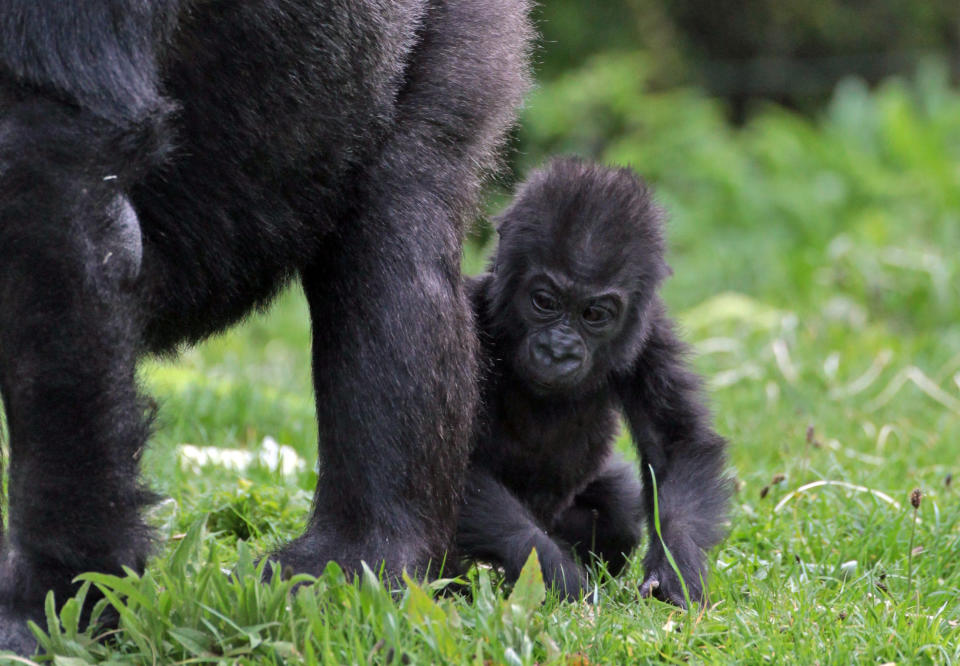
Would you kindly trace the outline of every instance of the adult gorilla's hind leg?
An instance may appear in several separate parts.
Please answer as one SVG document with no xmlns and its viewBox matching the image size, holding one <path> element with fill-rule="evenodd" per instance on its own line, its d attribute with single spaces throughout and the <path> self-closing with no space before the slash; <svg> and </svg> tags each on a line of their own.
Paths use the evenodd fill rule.
<svg viewBox="0 0 960 666">
<path fill-rule="evenodd" d="M 443 261 L 429 260 L 441 253 L 430 246 L 438 239 L 397 232 L 386 241 L 383 229 L 354 228 L 318 267 L 303 276 L 312 316 L 315 381 L 320 442 L 320 480 L 307 533 L 280 553 L 282 562 L 316 574 L 331 559 L 354 571 L 362 559 L 375 569 L 384 561 L 391 575 L 403 570 L 436 574 L 451 535 L 475 401 L 474 339 L 453 252 L 443 252 Z M 449 241 L 452 230 L 437 231 Z"/>
<path fill-rule="evenodd" d="M 78 111 L 55 103 L 38 101 L 7 107 L 0 121 L 0 387 L 9 429 L 9 523 L 0 554 L 0 648 L 26 653 L 35 646 L 25 620 L 42 620 L 44 596 L 52 589 L 60 604 L 74 591 L 73 576 L 90 569 L 120 574 L 123 566 L 142 567 L 150 537 L 137 512 L 148 497 L 137 483 L 137 459 L 149 432 L 144 407 L 135 390 L 136 309 L 131 292 L 140 261 L 139 230 L 135 214 L 121 191 L 131 159 L 122 154 L 140 141 L 133 135 L 112 136 L 113 128 Z"/>
<path fill-rule="evenodd" d="M 526 58 L 529 34 L 525 3 L 520 0 L 455 0 L 430 3 L 399 94 L 394 128 L 375 163 L 358 178 L 351 209 L 316 260 L 302 273 L 313 322 L 315 379 L 320 440 L 321 475 L 312 517 L 305 534 L 276 555 L 299 570 L 319 572 L 331 558 L 354 570 L 363 559 L 373 566 L 383 560 L 391 573 L 439 566 L 453 540 L 461 485 L 476 402 L 476 337 L 459 270 L 463 222 L 473 212 L 481 173 L 492 165 L 493 155 L 526 89 Z"/>
</svg>

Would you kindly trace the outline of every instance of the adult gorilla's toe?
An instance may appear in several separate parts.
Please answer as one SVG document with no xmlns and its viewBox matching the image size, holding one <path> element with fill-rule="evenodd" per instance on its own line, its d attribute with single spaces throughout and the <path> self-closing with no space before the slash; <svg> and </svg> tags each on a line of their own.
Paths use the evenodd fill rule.
<svg viewBox="0 0 960 666">
<path fill-rule="evenodd" d="M 27 625 L 27 619 L 19 614 L 11 612 L 3 608 L 0 612 L 0 651 L 11 651 L 19 655 L 27 656 L 33 654 L 37 648 L 37 641 Z"/>
<path fill-rule="evenodd" d="M 279 563 L 279 573 L 284 576 L 303 573 L 320 577 L 329 562 L 336 562 L 348 576 L 360 572 L 364 563 L 374 572 L 382 572 L 385 579 L 399 581 L 404 570 L 413 576 L 437 575 L 440 563 L 430 562 L 423 554 L 422 544 L 414 539 L 401 539 L 394 536 L 384 538 L 377 534 L 368 534 L 359 540 L 347 539 L 328 531 L 321 532 L 310 529 L 306 533 L 284 545 L 270 555 L 270 559 Z M 272 575 L 272 566 L 267 566 L 265 573 L 266 578 Z"/>
</svg>

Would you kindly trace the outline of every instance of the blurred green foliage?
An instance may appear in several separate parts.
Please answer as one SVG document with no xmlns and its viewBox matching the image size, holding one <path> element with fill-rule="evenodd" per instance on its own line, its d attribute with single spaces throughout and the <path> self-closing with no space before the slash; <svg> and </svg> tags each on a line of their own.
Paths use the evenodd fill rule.
<svg viewBox="0 0 960 666">
<path fill-rule="evenodd" d="M 719 3 L 706 0 L 672 0 L 661 3 L 691 39 L 691 47 L 716 57 L 746 57 L 760 53 L 815 57 L 833 53 L 877 53 L 920 48 L 944 48 L 956 42 L 960 6 L 952 0 L 794 0 L 790 2 L 771 0 L 739 0 Z"/>
<path fill-rule="evenodd" d="M 544 42 L 538 70 L 542 79 L 549 80 L 583 64 L 591 56 L 604 51 L 644 49 L 651 54 L 652 83 L 657 87 L 669 87 L 677 83 L 694 82 L 714 94 L 728 98 L 733 103 L 735 115 L 741 120 L 750 98 L 774 99 L 810 110 L 824 101 L 837 81 L 852 73 L 874 83 L 889 75 L 910 73 L 921 58 L 930 53 L 960 59 L 960 3 L 953 0 L 798 0 L 790 3 L 777 0 L 740 0 L 720 3 L 709 0 L 611 0 L 589 4 L 576 0 L 548 0 L 534 10 Z"/>
<path fill-rule="evenodd" d="M 554 154 L 574 153 L 616 164 L 631 165 L 649 180 L 671 216 L 669 235 L 673 253 L 686 268 L 669 281 L 668 289 L 678 306 L 692 306 L 722 288 L 749 293 L 781 307 L 811 307 L 846 298 L 866 309 L 863 315 L 888 318 L 899 327 L 945 326 L 960 319 L 960 277 L 954 254 L 960 243 L 960 95 L 951 89 L 945 68 L 931 60 L 914 81 L 890 80 L 873 93 L 858 79 L 843 80 L 825 111 L 812 119 L 769 105 L 742 128 L 731 128 L 725 120 L 721 104 L 692 89 L 649 91 L 650 57 L 642 52 L 598 55 L 583 66 L 541 86 L 530 101 L 520 132 L 519 170 L 524 173 Z"/>
</svg>

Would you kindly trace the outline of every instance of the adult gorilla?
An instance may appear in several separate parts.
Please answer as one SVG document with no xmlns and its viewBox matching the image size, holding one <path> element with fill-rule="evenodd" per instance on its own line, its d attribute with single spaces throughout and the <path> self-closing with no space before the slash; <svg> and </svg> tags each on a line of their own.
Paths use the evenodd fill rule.
<svg viewBox="0 0 960 666">
<path fill-rule="evenodd" d="M 159 0 L 0 0 L 0 387 L 10 428 L 9 519 L 0 566 L 0 647 L 26 652 L 34 646 L 24 621 L 41 617 L 44 594 L 52 589 L 61 603 L 71 592 L 73 575 L 89 569 L 119 573 L 124 565 L 142 569 L 151 538 L 139 511 L 152 497 L 137 481 L 138 460 L 148 435 L 148 412 L 135 384 L 135 361 L 143 353 L 163 353 L 221 330 L 267 302 L 290 280 L 300 277 L 310 305 L 314 333 L 313 358 L 323 472 L 306 532 L 275 555 L 298 570 L 319 573 L 329 559 L 355 569 L 361 560 L 386 563 L 388 570 L 420 569 L 439 561 L 451 540 L 475 400 L 475 339 L 458 269 L 462 224 L 472 211 L 477 189 L 526 87 L 527 22 L 525 0 Z"/>
</svg>

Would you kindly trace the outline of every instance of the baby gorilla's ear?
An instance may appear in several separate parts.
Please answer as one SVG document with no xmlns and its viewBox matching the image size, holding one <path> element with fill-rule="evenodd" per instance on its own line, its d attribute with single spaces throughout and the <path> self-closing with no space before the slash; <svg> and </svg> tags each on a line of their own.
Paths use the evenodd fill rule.
<svg viewBox="0 0 960 666">
<path fill-rule="evenodd" d="M 509 211 L 505 211 L 505 212 L 492 219 L 492 223 L 499 239 L 502 239 L 508 232 L 510 225 L 510 220 Z"/>
<path fill-rule="evenodd" d="M 509 220 L 508 210 L 493 219 L 492 222 L 497 235 L 497 243 L 490 260 L 490 271 L 494 273 L 499 273 L 504 262 L 502 250 L 505 243 L 505 238 L 508 234 Z"/>
</svg>

